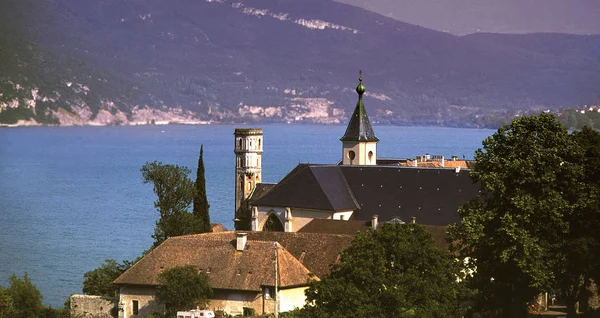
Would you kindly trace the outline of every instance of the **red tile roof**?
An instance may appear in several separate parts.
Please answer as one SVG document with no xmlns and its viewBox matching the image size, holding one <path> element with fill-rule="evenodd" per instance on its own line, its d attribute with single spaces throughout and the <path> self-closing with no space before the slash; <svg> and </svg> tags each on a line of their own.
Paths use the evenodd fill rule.
<svg viewBox="0 0 600 318">
<path fill-rule="evenodd" d="M 163 270 L 182 265 L 193 265 L 208 274 L 210 287 L 218 289 L 251 290 L 258 291 L 263 285 L 270 286 L 274 285 L 274 257 L 273 242 L 277 241 L 283 249 L 277 251 L 280 270 L 280 284 L 282 288 L 306 284 L 312 271 L 317 277 L 329 273 L 329 265 L 333 263 L 341 251 L 350 245 L 353 236 L 306 233 L 262 232 L 248 232 L 246 247 L 244 251 L 236 251 L 236 231 L 223 232 L 198 234 L 170 238 L 152 251 L 114 281 L 115 284 L 150 285 L 158 285 L 157 276 Z"/>
</svg>

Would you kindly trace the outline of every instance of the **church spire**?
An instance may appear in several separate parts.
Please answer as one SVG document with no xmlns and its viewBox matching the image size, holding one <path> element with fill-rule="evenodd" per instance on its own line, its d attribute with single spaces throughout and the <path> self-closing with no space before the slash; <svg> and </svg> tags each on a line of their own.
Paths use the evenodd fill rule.
<svg viewBox="0 0 600 318">
<path fill-rule="evenodd" d="M 341 139 L 343 145 L 342 160 L 342 165 L 377 165 L 377 142 L 379 141 L 374 132 L 365 109 L 362 96 L 366 92 L 366 88 L 362 83 L 362 72 L 361 70 L 358 85 L 355 90 L 359 96 L 357 104 L 348 124 L 345 134 Z"/>
<path fill-rule="evenodd" d="M 355 90 L 359 96 L 357 104 L 347 127 L 345 134 L 340 140 L 343 141 L 363 141 L 376 142 L 379 140 L 376 136 L 374 132 L 365 109 L 362 97 L 366 90 L 365 86 L 362 83 L 362 71 L 360 71 L 359 83 Z"/>
</svg>

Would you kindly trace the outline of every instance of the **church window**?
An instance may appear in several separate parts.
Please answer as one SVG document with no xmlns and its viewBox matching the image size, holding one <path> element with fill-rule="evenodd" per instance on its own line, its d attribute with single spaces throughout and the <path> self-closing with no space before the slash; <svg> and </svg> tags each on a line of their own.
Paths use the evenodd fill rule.
<svg viewBox="0 0 600 318">
<path fill-rule="evenodd" d="M 369 151 L 368 155 L 369 161 L 372 161 L 373 153 L 373 151 Z"/>
<path fill-rule="evenodd" d="M 259 137 L 258 142 L 258 148 L 260 151 L 261 147 L 261 140 Z"/>
<path fill-rule="evenodd" d="M 242 138 L 237 139 L 239 140 L 238 143 L 238 148 L 241 149 L 242 147 Z"/>
<path fill-rule="evenodd" d="M 263 231 L 284 232 L 284 227 L 282 223 L 275 213 L 270 213 L 263 227 Z"/>
<path fill-rule="evenodd" d="M 348 153 L 348 157 L 350 160 L 354 160 L 356 155 L 354 151 L 352 150 L 351 149 Z"/>
</svg>

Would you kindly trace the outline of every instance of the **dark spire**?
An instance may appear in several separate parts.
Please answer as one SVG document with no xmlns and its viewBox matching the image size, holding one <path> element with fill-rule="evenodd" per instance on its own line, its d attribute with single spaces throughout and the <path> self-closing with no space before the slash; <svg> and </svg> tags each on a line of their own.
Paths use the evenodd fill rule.
<svg viewBox="0 0 600 318">
<path fill-rule="evenodd" d="M 359 97 L 356 107 L 351 117 L 344 136 L 339 140 L 344 141 L 372 141 L 376 142 L 379 141 L 374 132 L 371 125 L 366 111 L 364 105 L 362 97 L 366 90 L 365 86 L 362 83 L 362 71 L 360 71 L 359 84 L 356 88 L 356 92 L 358 93 Z"/>
</svg>

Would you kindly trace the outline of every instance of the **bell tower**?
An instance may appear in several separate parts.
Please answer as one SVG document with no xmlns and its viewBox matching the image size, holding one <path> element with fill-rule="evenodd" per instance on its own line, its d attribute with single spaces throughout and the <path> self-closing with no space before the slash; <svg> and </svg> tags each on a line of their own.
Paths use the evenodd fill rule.
<svg viewBox="0 0 600 318">
<path fill-rule="evenodd" d="M 236 230 L 250 230 L 250 212 L 246 201 L 249 197 L 256 186 L 256 184 L 261 182 L 262 178 L 261 170 L 263 146 L 263 131 L 259 128 L 236 128 L 234 133 L 235 139 L 234 152 L 236 156 L 235 177 L 235 217 L 234 221 Z"/>
<path fill-rule="evenodd" d="M 343 154 L 342 165 L 377 165 L 377 143 L 379 140 L 376 136 L 370 123 L 363 101 L 363 95 L 366 91 L 365 87 L 362 83 L 362 70 L 359 79 L 359 85 L 355 88 L 358 95 L 358 101 L 352 116 L 349 121 L 347 129 L 344 135 L 341 139 L 343 146 Z"/>
</svg>

